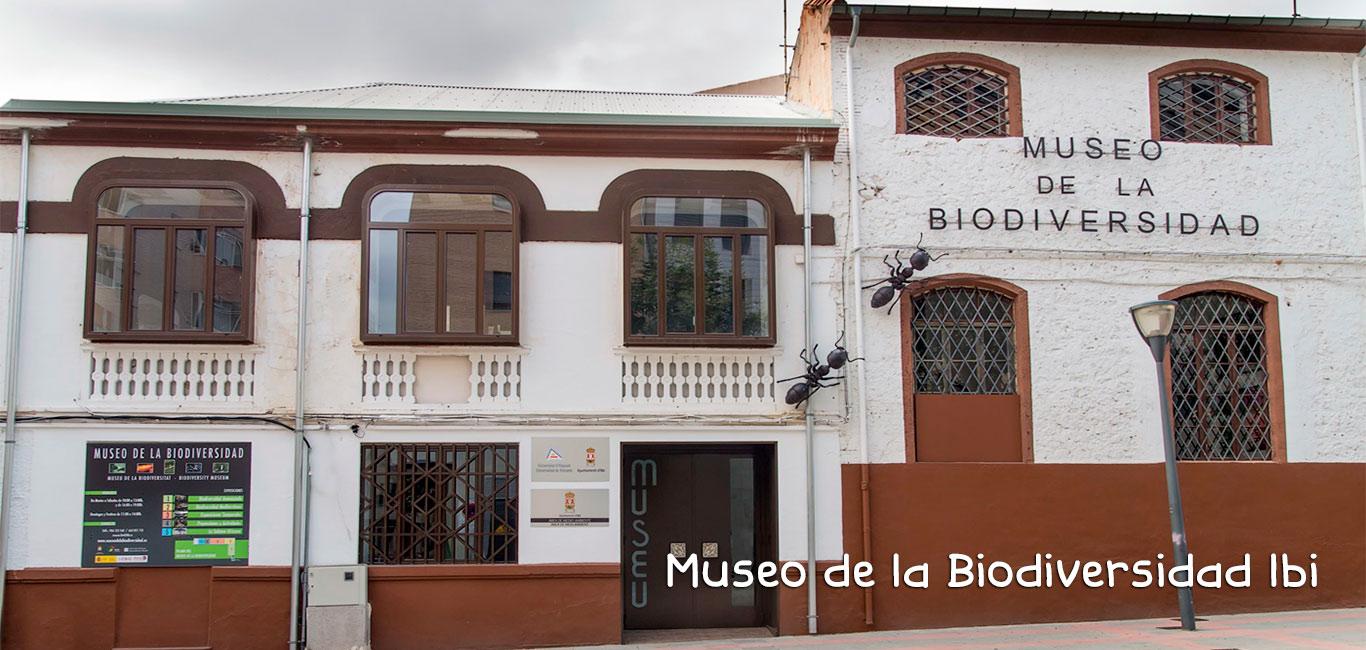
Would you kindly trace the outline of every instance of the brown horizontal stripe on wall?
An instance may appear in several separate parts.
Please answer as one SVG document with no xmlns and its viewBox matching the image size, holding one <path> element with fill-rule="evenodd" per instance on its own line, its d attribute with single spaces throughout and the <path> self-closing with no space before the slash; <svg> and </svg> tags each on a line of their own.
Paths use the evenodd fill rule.
<svg viewBox="0 0 1366 650">
<path fill-rule="evenodd" d="M 1356 53 L 1366 46 L 1366 29 L 1262 25 L 1223 25 L 1111 21 L 959 16 L 939 16 L 864 12 L 860 17 L 859 36 L 875 37 L 992 41 L 1158 46 Z M 849 36 L 853 24 L 849 14 L 835 14 L 829 21 L 831 32 L 839 36 Z"/>
<path fill-rule="evenodd" d="M 793 211 L 785 191 L 772 178 L 753 172 L 702 172 L 650 170 L 651 174 L 629 173 L 616 179 L 604 195 L 605 202 L 610 192 L 617 200 L 594 211 L 548 210 L 537 186 L 522 173 L 499 166 L 413 165 L 394 164 L 371 167 L 354 177 L 345 190 L 341 207 L 312 209 L 309 238 L 321 240 L 360 240 L 363 227 L 365 200 L 373 188 L 384 185 L 426 185 L 484 191 L 500 191 L 515 197 L 522 211 L 523 241 L 548 241 L 620 243 L 625 206 L 620 205 L 619 191 L 633 187 L 661 192 L 681 192 L 680 187 L 698 187 L 697 179 L 707 177 L 700 187 L 713 187 L 722 192 L 739 191 L 766 199 L 775 213 L 778 245 L 802 244 L 801 219 Z M 242 161 L 121 157 L 101 161 L 90 167 L 77 182 L 72 201 L 30 201 L 28 220 L 30 234 L 89 234 L 94 217 L 96 200 L 103 190 L 127 182 L 146 183 L 159 181 L 234 183 L 250 196 L 255 210 L 254 232 L 257 239 L 298 240 L 299 210 L 287 207 L 281 189 L 269 172 Z M 828 215 L 813 215 L 813 244 L 834 245 L 833 219 Z M 16 231 L 17 202 L 0 202 L 0 232 Z M 630 182 L 656 181 L 660 183 L 631 186 Z"/>
</svg>

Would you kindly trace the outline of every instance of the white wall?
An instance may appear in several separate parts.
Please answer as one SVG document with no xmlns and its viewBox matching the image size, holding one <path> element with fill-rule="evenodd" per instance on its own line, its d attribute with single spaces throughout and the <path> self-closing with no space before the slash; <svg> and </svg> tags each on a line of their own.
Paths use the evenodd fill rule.
<svg viewBox="0 0 1366 650">
<path fill-rule="evenodd" d="M 1366 358 L 1366 238 L 1350 55 L 1120 46 L 863 38 L 855 45 L 855 94 L 865 262 L 869 279 L 882 275 L 882 255 L 911 248 L 923 232 L 927 249 L 951 253 L 924 273 L 983 273 L 1021 285 L 1029 294 L 1034 445 L 1036 462 L 1147 462 L 1161 459 L 1155 377 L 1148 351 L 1134 334 L 1126 308 L 1176 286 L 1204 280 L 1238 280 L 1279 296 L 1289 461 L 1366 461 L 1366 438 L 1353 423 L 1366 415 L 1366 388 L 1357 359 Z M 1026 159 L 1020 138 L 961 140 L 896 134 L 893 69 L 905 59 L 943 51 L 989 55 L 1020 67 L 1024 135 L 1088 138 L 1149 138 L 1148 71 L 1192 57 L 1220 59 L 1250 66 L 1269 77 L 1273 145 L 1242 146 L 1165 143 L 1158 161 L 1072 158 Z M 899 318 L 868 310 L 867 322 L 870 455 L 879 462 L 904 461 Z M 1105 232 L 1106 210 L 1193 212 L 1204 216 L 1256 214 L 1262 229 L 1256 237 Z M 929 208 L 992 208 L 999 223 L 1003 208 L 1072 210 L 1070 226 L 1043 230 L 930 230 L 927 217 Z M 846 38 L 834 39 L 836 118 L 844 116 Z M 842 155 L 833 169 L 838 234 L 845 233 L 847 167 Z M 1037 176 L 1076 176 L 1076 195 L 1038 195 Z M 1156 192 L 1153 197 L 1117 196 L 1116 178 L 1133 185 L 1146 176 Z M 1077 222 L 1080 209 L 1100 209 L 1101 232 L 1084 232 Z M 846 461 L 858 457 L 850 426 L 844 443 Z"/>
</svg>

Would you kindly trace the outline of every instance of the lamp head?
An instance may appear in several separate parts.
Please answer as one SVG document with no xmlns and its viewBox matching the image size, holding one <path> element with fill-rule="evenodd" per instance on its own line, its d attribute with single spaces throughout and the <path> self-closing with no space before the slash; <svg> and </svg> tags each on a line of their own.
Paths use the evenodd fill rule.
<svg viewBox="0 0 1366 650">
<path fill-rule="evenodd" d="M 1142 303 L 1131 307 L 1130 312 L 1137 330 L 1144 339 L 1151 339 L 1155 337 L 1160 337 L 1164 338 L 1170 335 L 1173 326 L 1177 306 L 1177 302 L 1166 300 L 1160 300 Z"/>
</svg>

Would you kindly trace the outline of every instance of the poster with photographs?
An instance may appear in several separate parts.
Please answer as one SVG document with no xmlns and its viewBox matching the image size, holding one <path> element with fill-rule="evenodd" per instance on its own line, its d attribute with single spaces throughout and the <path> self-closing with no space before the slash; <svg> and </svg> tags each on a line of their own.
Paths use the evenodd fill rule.
<svg viewBox="0 0 1366 650">
<path fill-rule="evenodd" d="M 86 447 L 82 567 L 243 565 L 248 564 L 251 443 L 161 443 L 89 442 Z"/>
</svg>

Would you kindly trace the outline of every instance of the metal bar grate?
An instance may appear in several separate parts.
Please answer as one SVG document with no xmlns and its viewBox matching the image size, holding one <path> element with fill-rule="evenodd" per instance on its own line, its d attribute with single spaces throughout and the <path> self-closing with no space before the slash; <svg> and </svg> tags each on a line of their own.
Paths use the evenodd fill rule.
<svg viewBox="0 0 1366 650">
<path fill-rule="evenodd" d="M 980 68 L 965 65 L 943 64 L 910 71 L 904 75 L 905 129 L 908 134 L 961 138 L 1004 136 L 1008 134 L 1009 125 L 1007 80 L 1001 76 Z"/>
<path fill-rule="evenodd" d="M 367 564 L 472 564 L 517 562 L 517 507 L 518 446 L 514 444 L 445 443 L 439 444 L 365 444 L 361 446 L 360 561 Z"/>
<path fill-rule="evenodd" d="M 1012 311 L 1013 301 L 1008 297 L 985 289 L 962 287 L 950 287 L 930 291 L 914 298 L 911 324 L 914 344 L 913 368 L 917 394 L 1012 394 L 1016 392 L 1014 327 Z"/>
<path fill-rule="evenodd" d="M 1208 72 L 1190 72 L 1174 75 L 1160 80 L 1158 87 L 1159 118 L 1161 139 L 1167 141 L 1206 143 L 1254 143 L 1257 131 L 1254 85 L 1240 79 L 1224 74 Z"/>
<path fill-rule="evenodd" d="M 1209 291 L 1180 298 L 1171 339 L 1171 362 L 1173 415 L 1178 458 L 1182 460 L 1267 460 L 1271 458 L 1271 426 L 1263 306 L 1259 301 L 1231 293 Z"/>
</svg>

